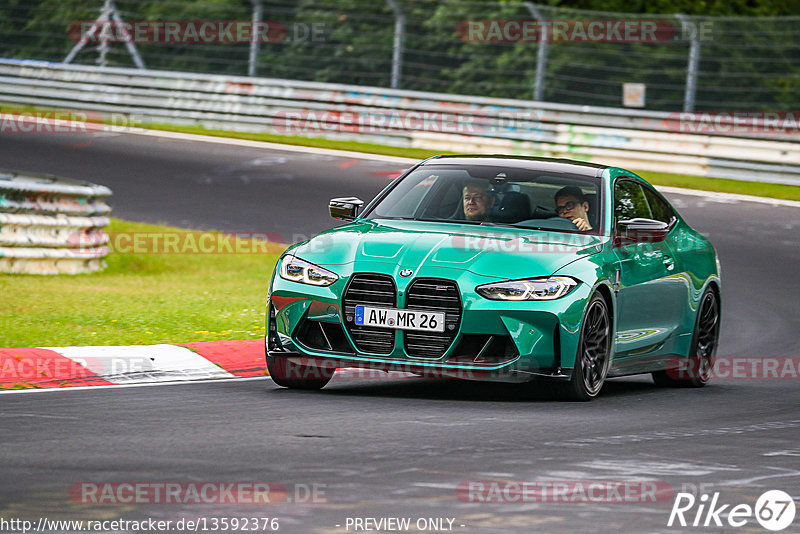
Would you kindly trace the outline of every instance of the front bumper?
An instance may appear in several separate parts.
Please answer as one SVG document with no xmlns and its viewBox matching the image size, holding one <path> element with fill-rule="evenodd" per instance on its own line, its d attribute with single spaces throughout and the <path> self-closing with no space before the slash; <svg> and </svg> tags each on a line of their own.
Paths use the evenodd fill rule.
<svg viewBox="0 0 800 534">
<path fill-rule="evenodd" d="M 346 326 L 341 304 L 341 288 L 307 286 L 275 278 L 268 303 L 267 348 L 270 357 L 285 358 L 315 366 L 407 372 L 431 377 L 510 382 L 523 382 L 540 379 L 568 380 L 573 369 L 584 306 L 590 290 L 584 283 L 565 297 L 552 301 L 522 302 L 506 302 L 490 301 L 463 289 L 466 284 L 459 283 L 463 303 L 462 316 L 454 340 L 444 354 L 437 358 L 422 358 L 409 355 L 404 346 L 402 330 L 395 331 L 396 340 L 390 353 L 378 354 L 358 350 Z M 508 349 L 476 360 L 469 358 L 475 354 L 464 348 L 463 342 L 476 338 L 478 347 L 490 337 L 507 343 Z M 319 343 L 311 342 L 306 333 L 310 330 L 318 330 Z M 489 344 L 491 349 L 502 346 Z"/>
<path fill-rule="evenodd" d="M 312 369 L 339 369 L 356 368 L 366 372 L 353 374 L 353 378 L 373 378 L 391 373 L 411 373 L 422 378 L 443 379 L 454 379 L 511 383 L 520 383 L 541 380 L 564 381 L 570 379 L 572 370 L 563 368 L 540 369 L 536 372 L 514 368 L 513 364 L 494 369 L 444 364 L 391 361 L 383 361 L 373 358 L 365 359 L 332 355 L 322 356 L 310 356 L 303 353 L 285 350 L 271 350 L 266 352 L 269 358 L 287 358 L 289 375 L 296 374 L 300 379 Z M 312 375 L 317 377 L 318 373 L 311 371 Z"/>
</svg>

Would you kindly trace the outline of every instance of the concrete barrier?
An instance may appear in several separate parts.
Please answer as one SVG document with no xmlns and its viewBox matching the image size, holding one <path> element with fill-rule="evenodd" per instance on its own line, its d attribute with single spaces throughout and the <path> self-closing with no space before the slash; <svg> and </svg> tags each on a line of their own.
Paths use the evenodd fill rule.
<svg viewBox="0 0 800 534">
<path fill-rule="evenodd" d="M 465 153 L 500 153 L 562 157 L 645 170 L 741 180 L 800 185 L 800 145 L 797 141 L 798 128 L 769 128 L 753 119 L 713 118 L 714 128 L 699 114 L 668 113 L 605 107 L 568 105 L 520 100 L 409 91 L 278 79 L 117 68 L 103 68 L 26 60 L 0 59 L 0 101 L 19 105 L 72 110 L 78 115 L 126 115 L 136 118 L 136 125 L 166 123 L 236 131 L 260 132 L 355 141 Z M 17 124 L 11 120 L 7 131 L 13 131 Z"/>
<path fill-rule="evenodd" d="M 19 274 L 76 274 L 98 271 L 105 267 L 104 257 L 108 254 L 108 237 L 103 230 L 110 223 L 107 215 L 111 210 L 104 200 L 111 195 L 111 190 L 103 186 L 46 175 L 40 175 L 0 170 L 0 272 Z"/>
</svg>

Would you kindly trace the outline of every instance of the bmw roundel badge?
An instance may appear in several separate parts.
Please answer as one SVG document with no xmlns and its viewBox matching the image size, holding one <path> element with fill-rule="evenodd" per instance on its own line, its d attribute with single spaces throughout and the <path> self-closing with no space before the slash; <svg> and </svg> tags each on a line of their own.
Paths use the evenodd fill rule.
<svg viewBox="0 0 800 534">
<path fill-rule="evenodd" d="M 410 277 L 413 273 L 414 272 L 410 269 L 404 269 L 400 271 L 399 274 L 402 277 Z"/>
</svg>

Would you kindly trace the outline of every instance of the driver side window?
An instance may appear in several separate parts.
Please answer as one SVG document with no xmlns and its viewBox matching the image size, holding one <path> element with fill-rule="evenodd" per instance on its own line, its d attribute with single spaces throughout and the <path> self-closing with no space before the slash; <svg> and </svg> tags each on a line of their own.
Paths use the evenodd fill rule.
<svg viewBox="0 0 800 534">
<path fill-rule="evenodd" d="M 629 180 L 619 180 L 615 183 L 614 190 L 614 213 L 615 227 L 619 230 L 618 221 L 636 218 L 652 218 L 648 203 L 641 186 L 636 182 Z"/>
<path fill-rule="evenodd" d="M 644 193 L 647 198 L 650 209 L 653 214 L 653 219 L 670 224 L 675 220 L 675 216 L 671 207 L 652 190 L 650 188 L 644 187 Z"/>
</svg>

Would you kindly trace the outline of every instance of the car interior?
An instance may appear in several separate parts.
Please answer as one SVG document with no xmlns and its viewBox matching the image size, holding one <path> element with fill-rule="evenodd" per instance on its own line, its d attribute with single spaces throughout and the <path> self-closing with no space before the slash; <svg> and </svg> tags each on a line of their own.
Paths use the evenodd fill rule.
<svg viewBox="0 0 800 534">
<path fill-rule="evenodd" d="M 599 214 L 597 188 L 595 184 L 556 177 L 543 177 L 536 181 L 530 182 L 509 182 L 502 184 L 492 184 L 487 186 L 487 190 L 495 199 L 491 214 L 487 220 L 493 222 L 545 228 L 556 230 L 567 230 L 576 231 L 575 225 L 568 219 L 559 217 L 555 208 L 555 192 L 567 185 L 574 185 L 580 187 L 589 206 L 588 215 L 592 228 L 599 228 Z M 462 198 L 462 189 L 466 180 L 452 181 L 437 193 L 432 193 L 440 200 L 432 199 L 424 209 L 422 218 L 439 218 L 453 220 L 465 220 Z"/>
<path fill-rule="evenodd" d="M 560 174 L 543 175 L 538 171 L 526 169 L 502 169 L 494 167 L 471 167 L 467 169 L 421 169 L 405 179 L 385 197 L 369 215 L 378 218 L 395 218 L 434 221 L 468 222 L 464 212 L 463 197 L 464 187 L 469 184 L 477 187 L 492 198 L 491 210 L 483 222 L 559 231 L 580 232 L 570 219 L 558 216 L 555 203 L 555 193 L 565 186 L 578 186 L 589 205 L 588 214 L 589 222 L 592 227 L 587 233 L 597 234 L 601 230 L 600 220 L 601 202 L 598 196 L 598 182 L 595 178 Z"/>
</svg>

